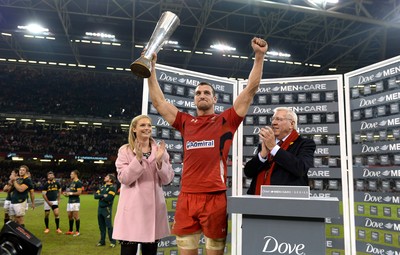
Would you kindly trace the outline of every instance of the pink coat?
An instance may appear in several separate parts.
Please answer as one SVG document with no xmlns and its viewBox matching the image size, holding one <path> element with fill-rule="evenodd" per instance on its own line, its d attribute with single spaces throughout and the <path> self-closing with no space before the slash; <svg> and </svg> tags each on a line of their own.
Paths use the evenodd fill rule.
<svg viewBox="0 0 400 255">
<path fill-rule="evenodd" d="M 156 156 L 157 146 L 154 140 L 152 140 L 152 151 L 150 156 L 147 160 L 144 156 L 141 165 L 128 145 L 124 145 L 119 149 L 116 164 L 118 175 L 118 179 L 121 184 L 119 200 L 116 214 L 114 222 L 113 238 L 117 240 L 141 242 L 153 242 L 158 239 L 168 236 L 170 232 L 168 221 L 167 210 L 162 186 L 170 183 L 175 175 L 169 160 L 169 156 L 167 152 L 164 153 L 162 166 L 161 169 L 157 169 L 156 162 Z"/>
</svg>

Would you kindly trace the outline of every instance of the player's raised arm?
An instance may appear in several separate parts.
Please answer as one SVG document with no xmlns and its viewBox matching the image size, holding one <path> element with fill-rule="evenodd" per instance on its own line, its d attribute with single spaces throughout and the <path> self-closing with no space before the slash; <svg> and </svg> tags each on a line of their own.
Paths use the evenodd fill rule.
<svg viewBox="0 0 400 255">
<path fill-rule="evenodd" d="M 249 75 L 247 85 L 237 98 L 234 103 L 234 108 L 237 114 L 242 117 L 246 115 L 250 105 L 254 97 L 258 90 L 263 71 L 264 56 L 268 48 L 267 42 L 263 39 L 254 37 L 251 42 L 251 44 L 255 54 L 255 58 L 252 69 Z"/>
<path fill-rule="evenodd" d="M 154 52 L 152 62 L 151 75 L 148 79 L 149 92 L 152 103 L 157 110 L 167 122 L 171 125 L 172 125 L 175 120 L 178 110 L 174 105 L 166 101 L 165 97 L 158 83 L 156 74 L 155 65 L 157 58 L 156 52 L 155 54 Z"/>
</svg>

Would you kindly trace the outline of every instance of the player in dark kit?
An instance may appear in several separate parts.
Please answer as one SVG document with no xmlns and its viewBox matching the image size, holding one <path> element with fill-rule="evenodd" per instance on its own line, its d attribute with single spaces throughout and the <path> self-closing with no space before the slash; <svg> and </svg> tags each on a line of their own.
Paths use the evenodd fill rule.
<svg viewBox="0 0 400 255">
<path fill-rule="evenodd" d="M 77 170 L 73 170 L 70 175 L 72 181 L 68 188 L 66 189 L 68 190 L 63 193 L 64 196 L 68 197 L 67 210 L 69 222 L 69 230 L 64 234 L 68 235 L 79 236 L 80 234 L 79 229 L 80 231 L 80 220 L 79 216 L 80 204 L 80 196 L 82 192 L 82 183 L 79 179 L 79 171 Z M 73 230 L 73 225 L 75 219 L 76 231 L 74 234 Z"/>
<path fill-rule="evenodd" d="M 108 230 L 108 234 L 110 242 L 110 247 L 114 248 L 116 245 L 116 241 L 112 237 L 113 230 L 112 221 L 112 207 L 114 199 L 116 192 L 114 185 L 115 181 L 115 177 L 111 174 L 105 175 L 104 182 L 105 184 L 98 189 L 94 196 L 94 198 L 99 200 L 98 213 L 98 222 L 101 236 L 97 246 L 104 246 L 105 244 L 106 232 L 106 228 Z"/>
<path fill-rule="evenodd" d="M 10 181 L 3 187 L 3 191 L 8 193 L 4 202 L 4 224 L 6 224 L 11 219 L 9 214 L 11 205 L 11 195 L 14 189 L 13 185 L 11 181 Z M 14 169 L 11 173 L 10 176 L 12 175 L 17 176 L 19 175 L 19 171 L 18 169 Z"/>
<path fill-rule="evenodd" d="M 53 172 L 50 170 L 47 174 L 47 180 L 48 180 L 45 184 L 43 188 L 42 194 L 45 201 L 44 205 L 45 215 L 44 222 L 45 220 L 45 227 L 44 233 L 47 233 L 46 234 L 50 232 L 49 225 L 49 219 L 50 209 L 53 210 L 54 216 L 55 216 L 56 232 L 59 234 L 63 233 L 62 232 L 59 227 L 59 207 L 61 190 L 61 186 L 59 182 L 54 179 L 55 177 Z"/>
<path fill-rule="evenodd" d="M 27 204 L 28 194 L 31 189 L 33 189 L 33 185 L 31 180 L 28 176 L 29 169 L 26 165 L 22 165 L 19 169 L 19 177 L 15 175 L 10 175 L 10 180 L 14 188 L 14 190 L 11 195 L 11 204 L 9 213 L 10 217 L 14 219 L 14 221 L 24 227 L 25 226 L 24 222 L 24 218 L 27 208 Z"/>
</svg>

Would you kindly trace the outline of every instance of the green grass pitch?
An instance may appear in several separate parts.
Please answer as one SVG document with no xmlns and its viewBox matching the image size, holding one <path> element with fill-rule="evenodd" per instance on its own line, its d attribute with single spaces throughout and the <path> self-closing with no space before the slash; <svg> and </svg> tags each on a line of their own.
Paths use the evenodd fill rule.
<svg viewBox="0 0 400 255">
<path fill-rule="evenodd" d="M 63 234 L 56 234 L 55 227 L 54 216 L 51 211 L 49 225 L 50 233 L 44 234 L 45 225 L 44 224 L 44 214 L 43 203 L 37 202 L 39 203 L 33 211 L 30 207 L 25 216 L 25 227 L 42 242 L 42 250 L 41 255 L 112 255 L 110 254 L 116 255 L 120 253 L 120 246 L 119 244 L 114 248 L 109 247 L 108 235 L 106 242 L 106 246 L 96 247 L 100 237 L 100 233 L 97 221 L 97 216 L 98 200 L 95 200 L 93 195 L 81 195 L 80 217 L 81 221 L 80 231 L 81 235 L 77 237 Z M 68 199 L 62 196 L 60 206 L 60 229 L 65 233 L 69 228 L 66 206 Z M 115 216 L 118 200 L 118 196 L 115 197 L 113 208 L 113 219 Z M 42 197 L 41 193 L 35 193 L 35 198 L 42 201 Z M 4 215 L 3 205 L 1 208 L 1 223 L 3 223 Z M 5 193 L 1 191 L 0 196 L 3 200 L 5 197 Z"/>
</svg>

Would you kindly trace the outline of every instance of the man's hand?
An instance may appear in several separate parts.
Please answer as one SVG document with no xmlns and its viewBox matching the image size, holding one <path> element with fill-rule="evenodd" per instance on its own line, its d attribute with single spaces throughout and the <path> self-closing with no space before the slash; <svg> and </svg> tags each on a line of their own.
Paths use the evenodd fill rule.
<svg viewBox="0 0 400 255">
<path fill-rule="evenodd" d="M 157 61 L 157 53 L 154 52 L 152 55 L 151 64 L 151 71 L 155 70 L 155 66 Z M 148 50 L 146 48 L 142 51 L 141 56 L 142 57 L 144 56 L 146 51 Z"/>
<path fill-rule="evenodd" d="M 155 53 L 153 53 L 152 56 L 151 64 L 152 70 L 155 70 L 155 66 L 157 61 L 157 54 Z"/>
<path fill-rule="evenodd" d="M 265 54 L 267 52 L 268 46 L 267 42 L 264 40 L 260 38 L 254 37 L 251 42 L 251 47 L 252 45 L 253 50 L 256 54 L 258 53 Z"/>
<path fill-rule="evenodd" d="M 261 141 L 268 151 L 270 151 L 275 147 L 276 143 L 275 136 L 273 131 L 271 127 L 267 126 L 262 128 L 261 129 L 259 135 Z"/>
<path fill-rule="evenodd" d="M 13 182 L 17 179 L 17 176 L 13 174 L 11 175 L 10 176 L 10 181 Z"/>
</svg>

